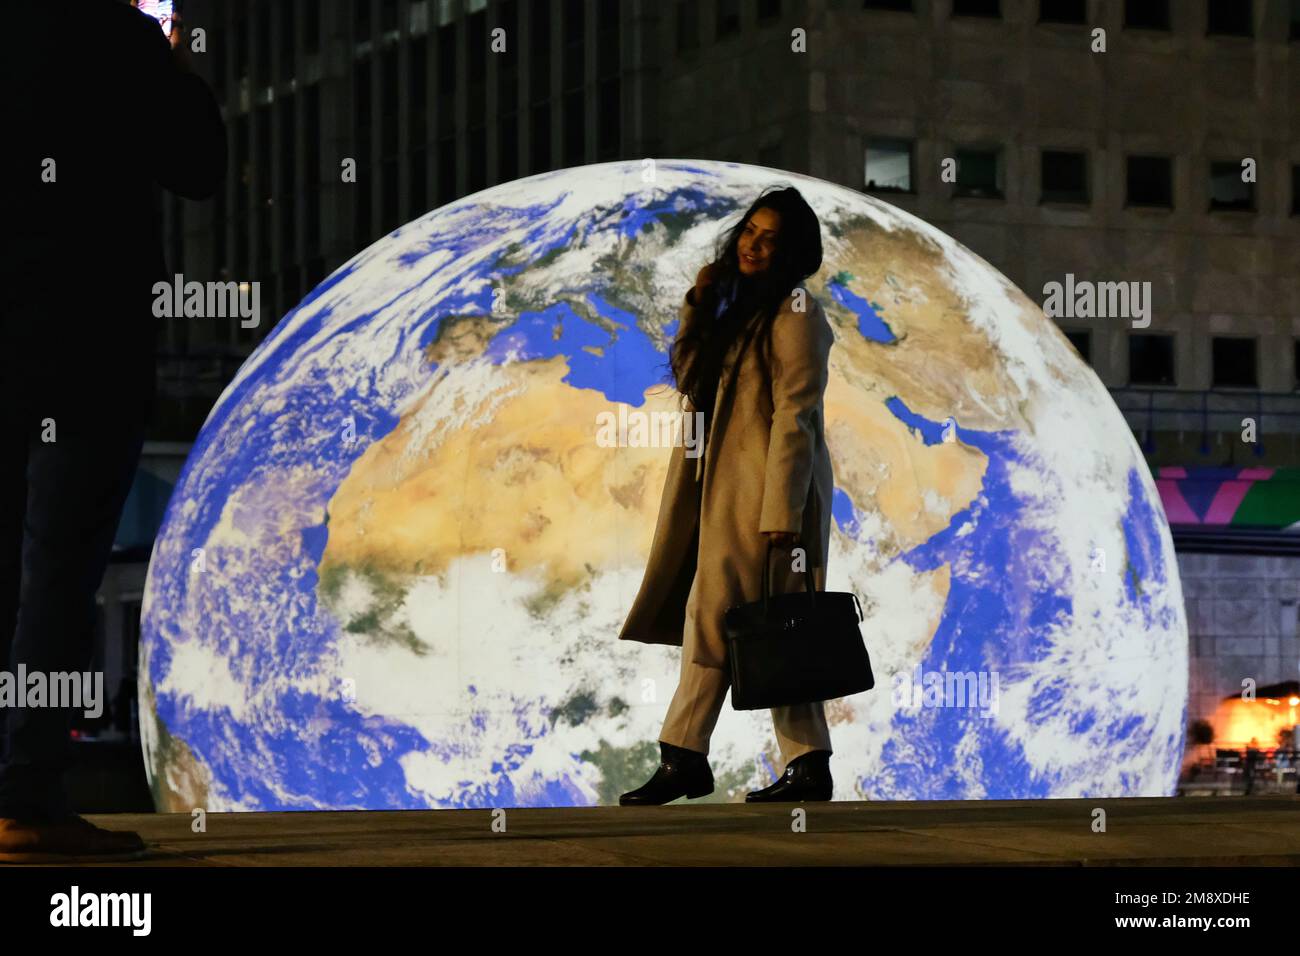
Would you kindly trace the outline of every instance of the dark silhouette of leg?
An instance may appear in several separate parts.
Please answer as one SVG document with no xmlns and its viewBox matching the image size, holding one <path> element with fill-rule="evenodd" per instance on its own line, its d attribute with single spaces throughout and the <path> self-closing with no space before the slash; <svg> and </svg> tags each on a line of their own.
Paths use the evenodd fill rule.
<svg viewBox="0 0 1300 956">
<path fill-rule="evenodd" d="M 0 644 L 7 644 L 7 671 L 15 676 L 19 667 L 47 674 L 85 671 L 90 660 L 96 596 L 143 445 L 144 424 L 137 417 L 105 415 L 93 422 L 55 422 L 55 441 L 42 441 L 40 421 L 33 416 L 9 421 L 4 441 L 8 451 L 0 468 L 0 622 L 5 628 Z M 70 728 L 74 713 L 71 707 L 14 707 L 5 716 L 0 746 L 0 817 L 54 817 L 68 812 L 62 777 L 71 757 Z"/>
</svg>

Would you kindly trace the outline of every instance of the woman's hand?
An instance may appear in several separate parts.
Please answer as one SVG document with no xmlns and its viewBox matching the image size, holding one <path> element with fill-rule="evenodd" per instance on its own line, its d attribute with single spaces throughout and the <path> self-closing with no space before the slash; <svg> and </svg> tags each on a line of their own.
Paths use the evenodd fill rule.
<svg viewBox="0 0 1300 956">
<path fill-rule="evenodd" d="M 798 534 L 793 532 L 768 531 L 770 532 L 764 532 L 768 537 L 769 541 L 775 546 L 785 548 L 794 548 L 798 543 Z"/>
<path fill-rule="evenodd" d="M 168 38 L 171 49 L 173 63 L 178 70 L 185 73 L 194 73 L 193 63 L 188 46 L 184 38 L 182 25 L 179 16 L 173 16 L 170 34 Z"/>
</svg>

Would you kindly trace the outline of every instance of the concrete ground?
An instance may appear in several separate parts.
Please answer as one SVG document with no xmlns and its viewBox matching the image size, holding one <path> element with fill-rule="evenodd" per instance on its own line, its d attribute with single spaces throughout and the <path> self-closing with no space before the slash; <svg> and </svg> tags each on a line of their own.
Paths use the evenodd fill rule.
<svg viewBox="0 0 1300 956">
<path fill-rule="evenodd" d="M 109 829 L 135 829 L 152 847 L 148 857 L 125 866 L 519 866 L 1032 865 L 1097 866 L 1120 865 L 1300 865 L 1300 795 L 1245 797 L 923 802 L 845 802 L 775 805 L 678 803 L 662 807 L 510 808 L 495 812 L 488 810 L 214 813 L 206 817 L 206 833 L 193 833 L 189 814 L 91 814 L 86 818 Z M 1097 809 L 1104 810 L 1105 832 L 1093 832 Z M 803 832 L 796 832 L 795 808 L 806 810 Z"/>
</svg>

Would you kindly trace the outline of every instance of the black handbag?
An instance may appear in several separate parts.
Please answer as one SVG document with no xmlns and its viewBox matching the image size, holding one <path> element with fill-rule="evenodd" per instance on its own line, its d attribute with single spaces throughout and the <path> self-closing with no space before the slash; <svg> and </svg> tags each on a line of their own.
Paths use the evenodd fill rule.
<svg viewBox="0 0 1300 956">
<path fill-rule="evenodd" d="M 763 574 L 761 600 L 729 607 L 723 617 L 724 636 L 728 643 L 732 708 L 741 711 L 829 700 L 851 695 L 874 688 L 874 676 L 858 622 L 864 619 L 854 592 L 814 592 L 811 568 L 805 567 L 805 591 L 770 596 L 770 567 L 773 543 L 769 538 Z"/>
</svg>

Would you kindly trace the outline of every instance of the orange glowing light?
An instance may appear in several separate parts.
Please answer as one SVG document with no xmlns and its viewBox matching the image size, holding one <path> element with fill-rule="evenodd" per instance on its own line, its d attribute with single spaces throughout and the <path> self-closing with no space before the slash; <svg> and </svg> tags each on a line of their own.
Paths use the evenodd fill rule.
<svg viewBox="0 0 1300 956">
<path fill-rule="evenodd" d="M 1253 738 L 1262 749 L 1275 746 L 1279 730 L 1296 725 L 1295 710 L 1282 711 L 1281 706 L 1285 701 L 1277 699 L 1258 699 L 1254 701 L 1236 699 L 1220 703 L 1213 722 L 1217 732 L 1215 741 L 1216 747 L 1245 748 Z M 1271 704 L 1271 707 L 1259 707 L 1261 703 Z"/>
</svg>

